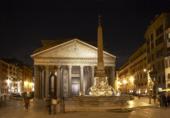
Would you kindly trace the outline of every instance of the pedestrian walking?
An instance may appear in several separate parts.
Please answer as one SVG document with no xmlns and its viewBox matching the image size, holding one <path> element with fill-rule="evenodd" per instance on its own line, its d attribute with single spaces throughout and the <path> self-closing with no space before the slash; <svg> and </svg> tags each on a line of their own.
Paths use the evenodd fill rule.
<svg viewBox="0 0 170 118">
<path fill-rule="evenodd" d="M 154 94 L 153 96 L 154 104 L 156 104 L 156 100 L 157 96 Z"/>
<path fill-rule="evenodd" d="M 24 105 L 26 110 L 28 110 L 30 103 L 30 101 L 28 97 L 24 97 Z"/>
<path fill-rule="evenodd" d="M 167 99 L 167 106 L 170 106 L 170 92 L 168 92 Z"/>
<path fill-rule="evenodd" d="M 163 106 L 166 107 L 167 107 L 167 99 L 165 91 L 162 95 Z"/>
<path fill-rule="evenodd" d="M 140 94 L 138 94 L 138 99 L 140 99 Z"/>
<path fill-rule="evenodd" d="M 163 94 L 162 91 L 159 95 L 159 99 L 160 107 L 164 106 L 163 105 L 163 96 L 162 98 Z"/>
<path fill-rule="evenodd" d="M 57 100 L 58 99 L 54 98 L 52 100 L 52 106 L 53 110 L 52 108 L 53 114 L 56 114 Z"/>
</svg>

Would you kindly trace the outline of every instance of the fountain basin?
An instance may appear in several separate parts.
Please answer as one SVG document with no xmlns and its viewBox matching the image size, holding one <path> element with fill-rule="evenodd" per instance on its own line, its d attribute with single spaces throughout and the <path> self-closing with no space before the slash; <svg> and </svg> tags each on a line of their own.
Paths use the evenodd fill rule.
<svg viewBox="0 0 170 118">
<path fill-rule="evenodd" d="M 66 112 L 71 111 L 106 111 L 110 109 L 115 109 L 125 107 L 127 105 L 127 101 L 130 100 L 129 96 L 76 96 L 78 97 L 66 98 L 65 101 L 65 110 Z"/>
</svg>

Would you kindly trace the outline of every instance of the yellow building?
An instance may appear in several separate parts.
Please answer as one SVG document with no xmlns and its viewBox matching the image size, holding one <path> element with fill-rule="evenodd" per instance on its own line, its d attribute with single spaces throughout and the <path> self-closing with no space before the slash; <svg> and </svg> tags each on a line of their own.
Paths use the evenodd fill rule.
<svg viewBox="0 0 170 118">
<path fill-rule="evenodd" d="M 133 92 L 146 93 L 147 91 L 147 75 L 146 58 L 146 44 L 144 44 L 139 48 L 129 57 L 127 62 L 120 68 L 117 74 L 118 74 L 118 79 L 119 89 L 123 92 L 130 93 L 128 92 Z"/>
<path fill-rule="evenodd" d="M 130 56 L 127 62 L 119 69 L 117 79 L 118 84 L 119 88 L 127 92 L 131 90 L 132 88 L 129 83 L 130 80 L 134 80 L 134 84 L 133 89 L 139 93 L 147 93 L 148 90 L 153 90 L 153 94 L 157 94 L 158 90 L 165 88 L 169 88 L 170 86 L 170 13 L 162 13 L 154 18 L 148 27 L 144 35 L 146 42 Z M 134 79 L 129 79 L 132 78 Z"/>
<path fill-rule="evenodd" d="M 147 55 L 148 71 L 149 69 L 152 73 L 152 80 L 153 80 L 155 84 L 155 93 L 159 88 L 163 88 L 170 87 L 169 80 L 169 72 L 170 74 L 169 68 L 169 64 L 170 46 L 170 13 L 162 13 L 154 18 L 150 25 L 148 27 L 145 33 L 145 37 L 147 45 Z"/>
<path fill-rule="evenodd" d="M 32 79 L 32 70 L 31 68 L 26 66 L 22 64 L 23 63 L 18 61 L 15 59 L 4 58 L 0 59 L 0 82 L 1 94 L 3 94 L 7 95 L 11 93 L 21 93 L 25 91 L 28 91 L 29 88 L 29 92 L 32 87 L 33 89 L 32 81 L 33 77 Z M 26 85 L 24 86 L 25 81 L 27 83 L 27 87 Z"/>
<path fill-rule="evenodd" d="M 8 66 L 9 64 L 2 60 L 0 60 L 0 96 L 3 96 L 7 94 L 8 93 L 8 89 L 6 81 L 8 73 Z"/>
<path fill-rule="evenodd" d="M 25 65 L 23 65 L 20 67 L 22 71 L 22 88 L 24 89 L 21 89 L 25 92 L 29 92 L 34 90 L 33 87 L 34 89 L 33 78 L 33 73 L 32 68 Z"/>
</svg>

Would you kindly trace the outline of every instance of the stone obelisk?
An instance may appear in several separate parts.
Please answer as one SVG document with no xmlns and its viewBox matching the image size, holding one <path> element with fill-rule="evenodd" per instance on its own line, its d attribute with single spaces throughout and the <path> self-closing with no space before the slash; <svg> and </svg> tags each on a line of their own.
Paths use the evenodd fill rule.
<svg viewBox="0 0 170 118">
<path fill-rule="evenodd" d="M 109 96 L 113 95 L 113 89 L 112 87 L 108 85 L 108 81 L 105 73 L 104 65 L 103 50 L 103 34 L 101 22 L 101 16 L 99 16 L 98 26 L 97 33 L 97 41 L 98 45 L 97 58 L 97 66 L 96 75 L 94 79 L 94 83 L 92 87 L 91 86 L 89 94 L 92 96 Z"/>
<path fill-rule="evenodd" d="M 97 77 L 105 77 L 104 63 L 103 54 L 103 34 L 101 22 L 101 16 L 99 16 L 98 23 L 97 35 L 97 39 L 98 53 L 97 57 L 98 59 L 97 67 L 96 74 Z"/>
</svg>

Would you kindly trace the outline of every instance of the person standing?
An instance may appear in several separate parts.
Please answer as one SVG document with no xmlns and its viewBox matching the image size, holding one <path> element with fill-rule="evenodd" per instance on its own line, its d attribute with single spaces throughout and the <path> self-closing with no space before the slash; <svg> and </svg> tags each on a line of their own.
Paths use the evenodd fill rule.
<svg viewBox="0 0 170 118">
<path fill-rule="evenodd" d="M 48 109 L 48 113 L 51 114 L 51 99 L 50 94 L 46 100 Z"/>
</svg>

